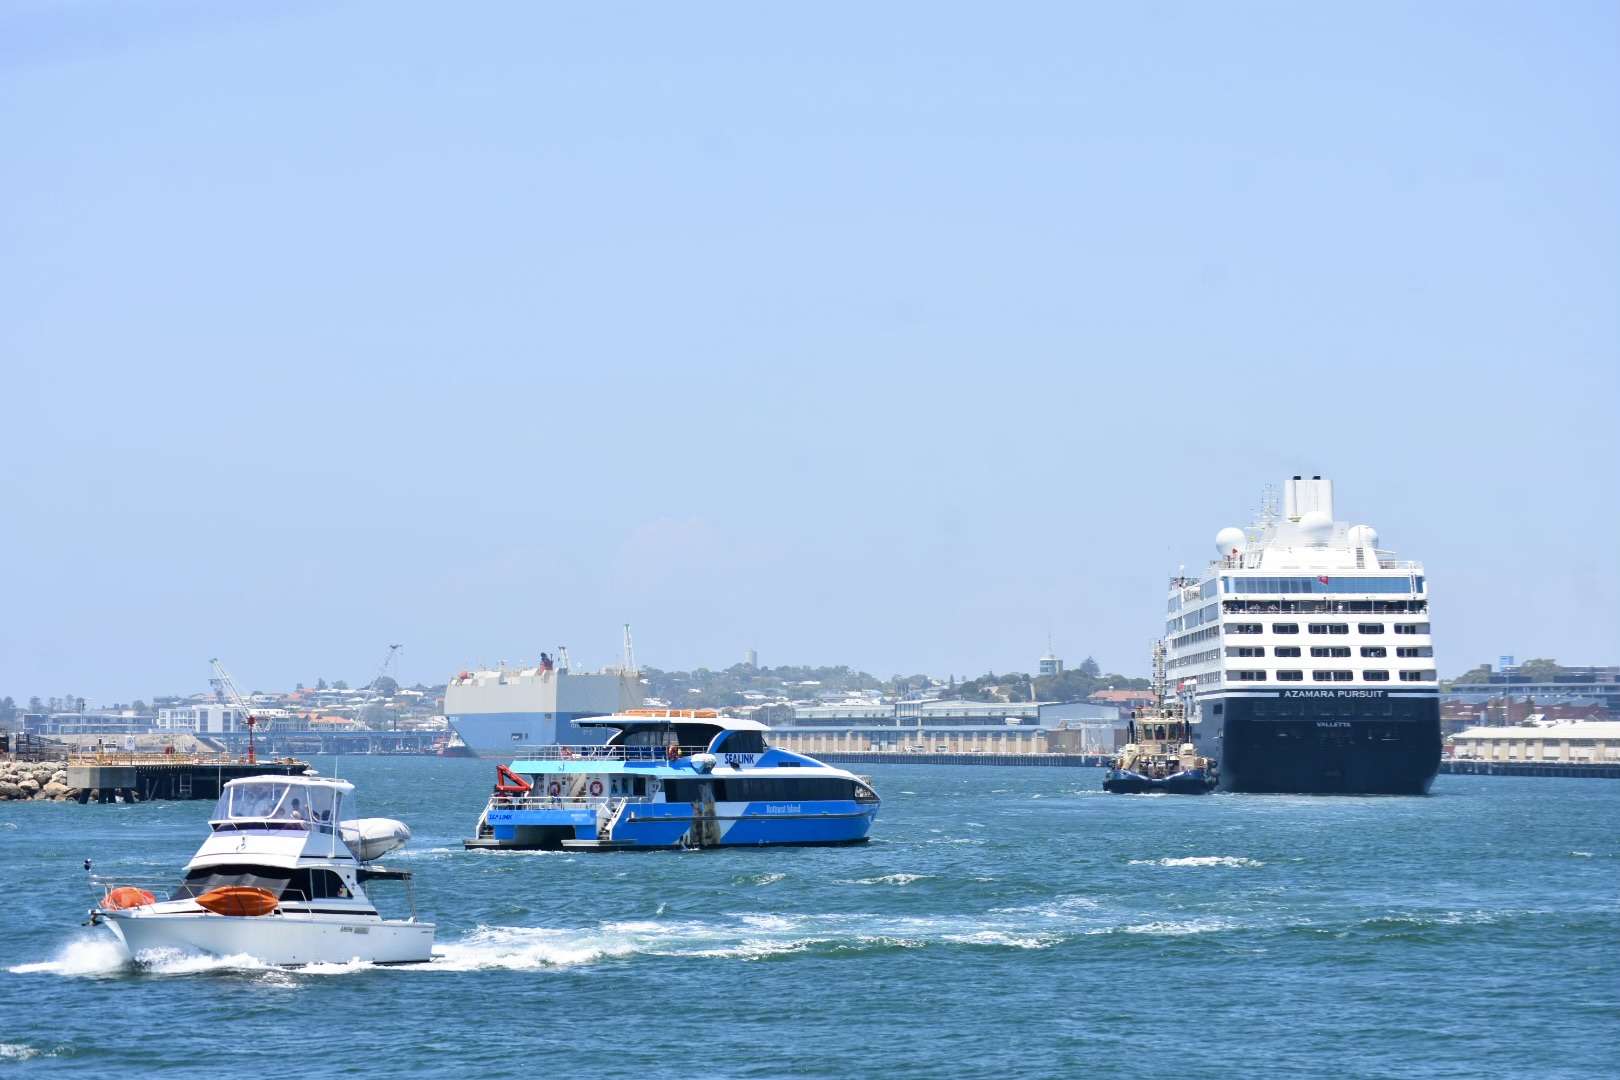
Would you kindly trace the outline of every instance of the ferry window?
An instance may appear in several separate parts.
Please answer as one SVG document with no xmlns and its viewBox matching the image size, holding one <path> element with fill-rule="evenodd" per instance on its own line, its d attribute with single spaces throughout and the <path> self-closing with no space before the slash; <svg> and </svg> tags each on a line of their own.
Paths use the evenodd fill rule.
<svg viewBox="0 0 1620 1080">
<path fill-rule="evenodd" d="M 1298 657 L 1302 654 L 1300 648 L 1295 646 L 1277 646 L 1273 651 L 1275 656 L 1280 657 Z"/>
<path fill-rule="evenodd" d="M 1388 681 L 1389 675 L 1386 670 L 1367 670 L 1363 673 L 1365 681 L 1374 681 L 1379 682 Z"/>
<path fill-rule="evenodd" d="M 1360 656 L 1370 658 L 1384 658 L 1387 654 L 1387 649 L 1382 646 L 1364 646 L 1360 648 Z"/>
<path fill-rule="evenodd" d="M 1279 634 L 1298 634 L 1298 624 L 1292 623 L 1275 623 L 1272 628 L 1273 632 Z"/>
<path fill-rule="evenodd" d="M 1348 657 L 1350 653 L 1349 647 L 1337 646 L 1319 646 L 1311 648 L 1310 652 L 1313 657 Z"/>
<path fill-rule="evenodd" d="M 1382 634 L 1386 631 L 1383 623 L 1362 623 L 1358 625 L 1358 633 L 1370 635 Z"/>
<path fill-rule="evenodd" d="M 1405 658 L 1409 658 L 1428 657 L 1433 655 L 1432 647 L 1424 646 L 1416 647 L 1401 647 L 1397 648 L 1397 656 Z"/>
<path fill-rule="evenodd" d="M 719 747 L 719 752 L 726 753 L 744 754 L 753 753 L 762 753 L 766 750 L 763 734 L 756 731 L 730 731 Z"/>
<path fill-rule="evenodd" d="M 1290 681 L 1294 682 L 1303 681 L 1303 675 L 1302 671 L 1296 670 L 1278 670 L 1277 675 L 1278 681 Z"/>
</svg>

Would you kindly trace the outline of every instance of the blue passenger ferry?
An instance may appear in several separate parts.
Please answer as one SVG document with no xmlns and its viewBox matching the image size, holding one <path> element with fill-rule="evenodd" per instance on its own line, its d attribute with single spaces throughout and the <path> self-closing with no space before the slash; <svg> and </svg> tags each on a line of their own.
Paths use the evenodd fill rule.
<svg viewBox="0 0 1620 1080">
<path fill-rule="evenodd" d="M 637 710 L 574 721 L 579 727 L 612 731 L 603 744 L 524 748 L 509 765 L 498 766 L 496 784 L 467 848 L 526 849 L 644 849 L 690 847 L 845 844 L 864 842 L 881 803 L 867 780 L 806 756 L 767 745 L 765 725 L 752 720 L 724 717 L 711 710 Z"/>
</svg>

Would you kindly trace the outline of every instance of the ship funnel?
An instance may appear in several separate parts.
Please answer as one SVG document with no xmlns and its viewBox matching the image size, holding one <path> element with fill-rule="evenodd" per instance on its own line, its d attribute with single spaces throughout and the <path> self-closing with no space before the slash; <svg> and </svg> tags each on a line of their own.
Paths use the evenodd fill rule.
<svg viewBox="0 0 1620 1080">
<path fill-rule="evenodd" d="M 1318 476 L 1306 479 L 1297 475 L 1284 482 L 1284 508 L 1286 520 L 1297 522 L 1308 513 L 1318 511 L 1325 515 L 1330 522 L 1334 520 L 1333 507 L 1332 481 Z"/>
</svg>

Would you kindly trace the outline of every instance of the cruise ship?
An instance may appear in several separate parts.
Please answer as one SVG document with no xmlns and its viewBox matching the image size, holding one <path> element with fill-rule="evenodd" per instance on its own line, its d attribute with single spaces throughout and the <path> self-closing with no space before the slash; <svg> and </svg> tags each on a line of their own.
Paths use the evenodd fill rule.
<svg viewBox="0 0 1620 1080">
<path fill-rule="evenodd" d="M 534 664 L 513 669 L 504 664 L 492 669 L 464 670 L 447 682 L 444 710 L 449 723 L 474 755 L 510 757 L 514 746 L 600 743 L 609 734 L 601 728 L 579 727 L 577 721 L 587 717 L 609 715 L 642 705 L 644 689 L 627 647 L 624 666 L 588 673 L 571 671 L 565 648 L 554 655 L 543 652 Z"/>
<path fill-rule="evenodd" d="M 1270 492 L 1254 525 L 1220 530 L 1216 540 L 1218 556 L 1202 576 L 1172 578 L 1165 638 L 1167 675 L 1186 708 L 1197 752 L 1218 762 L 1221 791 L 1340 794 L 1423 794 L 1437 772 L 1441 747 L 1438 692 L 1424 567 L 1379 549 L 1376 529 L 1335 520 L 1332 481 L 1318 476 L 1296 476 L 1285 482 L 1281 509 Z"/>
</svg>

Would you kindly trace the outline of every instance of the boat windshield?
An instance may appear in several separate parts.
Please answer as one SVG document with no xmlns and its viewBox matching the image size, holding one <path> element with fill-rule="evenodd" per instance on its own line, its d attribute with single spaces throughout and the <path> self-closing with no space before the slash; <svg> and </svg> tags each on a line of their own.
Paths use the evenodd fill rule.
<svg viewBox="0 0 1620 1080">
<path fill-rule="evenodd" d="M 303 822 L 329 825 L 338 819 L 341 799 L 339 792 L 328 786 L 307 784 L 296 781 L 263 780 L 230 785 L 219 799 L 211 820 L 262 820 Z"/>
</svg>

